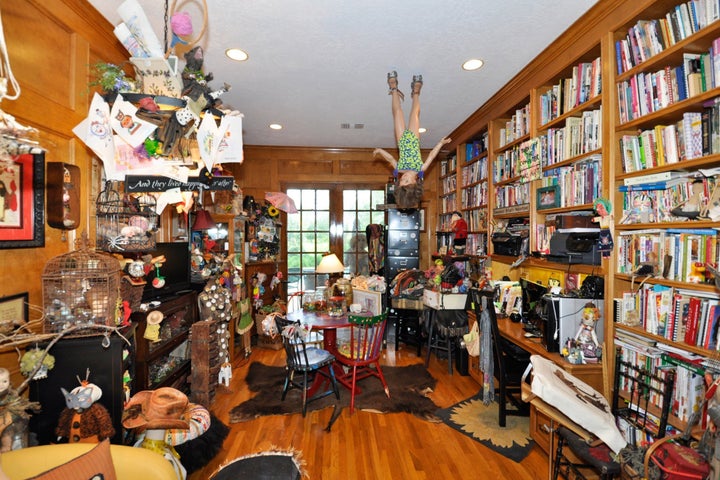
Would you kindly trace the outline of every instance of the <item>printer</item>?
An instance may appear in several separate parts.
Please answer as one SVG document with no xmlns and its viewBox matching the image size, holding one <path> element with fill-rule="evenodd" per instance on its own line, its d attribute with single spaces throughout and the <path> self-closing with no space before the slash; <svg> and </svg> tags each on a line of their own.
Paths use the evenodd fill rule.
<svg viewBox="0 0 720 480">
<path fill-rule="evenodd" d="M 577 229 L 578 231 L 572 231 L 575 229 L 566 229 L 568 230 L 555 231 L 550 239 L 550 251 L 547 257 L 548 260 L 559 263 L 575 264 L 600 265 L 602 254 L 599 250 L 599 229 Z"/>
</svg>

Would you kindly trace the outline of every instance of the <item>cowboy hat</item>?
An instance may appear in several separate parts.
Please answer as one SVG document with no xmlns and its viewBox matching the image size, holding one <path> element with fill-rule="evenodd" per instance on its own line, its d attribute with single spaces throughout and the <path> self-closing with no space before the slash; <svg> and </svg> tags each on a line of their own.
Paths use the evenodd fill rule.
<svg viewBox="0 0 720 480">
<path fill-rule="evenodd" d="M 122 423 L 125 428 L 132 429 L 141 427 L 147 429 L 189 429 L 187 414 L 188 397 L 177 389 L 166 387 L 162 387 L 155 390 L 147 390 L 136 393 L 125 406 Z"/>
</svg>

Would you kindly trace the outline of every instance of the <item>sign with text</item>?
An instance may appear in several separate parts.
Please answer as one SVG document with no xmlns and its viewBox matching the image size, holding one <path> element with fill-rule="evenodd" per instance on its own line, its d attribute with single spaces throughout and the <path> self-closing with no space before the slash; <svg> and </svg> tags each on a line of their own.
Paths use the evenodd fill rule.
<svg viewBox="0 0 720 480">
<path fill-rule="evenodd" d="M 148 175 L 147 176 L 137 175 L 127 175 L 125 179 L 125 191 L 129 193 L 132 192 L 161 192 L 178 187 L 182 191 L 199 191 L 206 190 L 217 191 L 232 190 L 234 183 L 234 177 L 230 176 L 210 177 L 208 181 L 202 182 L 199 177 L 189 177 L 186 183 L 168 177 Z"/>
</svg>

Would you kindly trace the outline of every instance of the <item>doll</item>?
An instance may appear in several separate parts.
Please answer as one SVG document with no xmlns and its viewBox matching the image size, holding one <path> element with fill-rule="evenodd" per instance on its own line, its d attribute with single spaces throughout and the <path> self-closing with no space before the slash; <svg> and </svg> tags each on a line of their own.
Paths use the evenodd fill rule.
<svg viewBox="0 0 720 480">
<path fill-rule="evenodd" d="M 453 237 L 453 247 L 456 254 L 461 255 L 465 252 L 465 248 L 468 234 L 468 226 L 461 213 L 457 211 L 452 213 L 451 222 L 451 228 L 454 234 Z"/>
<path fill-rule="evenodd" d="M 382 156 L 395 170 L 395 201 L 399 208 L 418 208 L 423 195 L 423 175 L 443 146 L 452 140 L 446 137 L 441 139 L 429 153 L 424 163 L 421 157 L 419 138 L 419 132 L 420 122 L 419 118 L 420 110 L 419 96 L 423 82 L 422 75 L 415 75 L 411 84 L 411 90 L 412 104 L 408 123 L 406 127 L 403 110 L 400 103 L 404 96 L 397 88 L 397 72 L 393 71 L 388 73 L 387 80 L 390 89 L 389 93 L 392 97 L 392 111 L 395 133 L 399 154 L 398 161 L 384 149 L 378 148 L 373 151 L 374 156 Z"/>
<path fill-rule="evenodd" d="M 8 369 L 4 368 L 0 368 L 0 452 L 5 452 L 25 446 L 25 439 L 30 415 L 28 411 L 39 411 L 40 407 L 39 403 L 35 402 L 30 402 L 18 394 L 16 390 L 12 388 L 10 381 L 10 373 Z"/>
<path fill-rule="evenodd" d="M 595 331 L 595 325 L 600 319 L 600 314 L 599 310 L 594 303 L 589 302 L 583 307 L 580 327 L 575 337 L 576 344 L 581 353 L 585 363 L 597 363 L 599 355 L 599 345 Z"/>
<path fill-rule="evenodd" d="M 111 418 L 106 408 L 98 402 L 102 395 L 102 390 L 96 385 L 88 382 L 87 377 L 84 381 L 80 381 L 81 385 L 69 392 L 62 388 L 61 389 L 66 401 L 66 408 L 61 412 L 55 432 L 58 438 L 67 438 L 69 443 L 97 443 L 107 438 L 113 437 L 115 433 Z"/>
</svg>

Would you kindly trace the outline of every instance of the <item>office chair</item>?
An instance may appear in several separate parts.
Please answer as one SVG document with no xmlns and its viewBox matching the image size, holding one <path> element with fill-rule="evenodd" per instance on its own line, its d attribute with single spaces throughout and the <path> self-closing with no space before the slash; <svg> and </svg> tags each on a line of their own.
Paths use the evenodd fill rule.
<svg viewBox="0 0 720 480">
<path fill-rule="evenodd" d="M 619 346 L 616 351 L 613 396 L 611 409 L 628 442 L 632 444 L 638 444 L 646 441 L 648 437 L 657 440 L 665 436 L 671 404 L 675 375 L 674 370 L 668 370 L 663 377 L 659 371 L 652 372 L 624 360 Z M 586 479 L 584 472 L 590 471 L 604 480 L 612 479 L 621 473 L 621 465 L 613 459 L 612 452 L 606 444 L 597 442 L 589 443 L 581 437 L 567 428 L 562 426 L 557 429 L 558 440 L 553 469 L 553 479 L 556 480 L 561 473 L 565 479 L 575 478 Z M 574 461 L 566 456 L 566 447 L 580 462 Z M 659 417 L 652 418 L 652 411 L 659 412 Z"/>
<path fill-rule="evenodd" d="M 500 427 L 506 427 L 506 419 L 507 415 L 524 416 L 529 416 L 529 405 L 521 400 L 521 392 L 522 376 L 530 361 L 530 354 L 500 335 L 493 301 L 494 291 L 471 288 L 470 292 L 477 321 L 482 322 L 483 318 L 489 317 L 493 362 L 493 375 L 497 381 L 497 386 L 496 398 L 499 404 L 498 421 Z M 487 333 L 482 331 L 482 323 L 481 324 L 481 335 Z M 481 357 L 483 353 L 481 348 Z"/>
<path fill-rule="evenodd" d="M 299 388 L 302 392 L 302 415 L 306 415 L 307 403 L 334 394 L 339 401 L 339 391 L 333 367 L 336 357 L 326 350 L 307 346 L 305 339 L 305 333 L 300 321 L 293 322 L 281 317 L 276 317 L 275 320 L 278 331 L 282 338 L 286 356 L 286 376 L 281 399 L 284 401 L 289 390 L 293 388 Z M 321 375 L 330 381 L 330 389 L 316 393 L 313 397 L 308 398 L 308 392 L 312 382 L 317 381 L 316 375 Z M 296 375 L 302 375 L 299 380 Z"/>
</svg>

